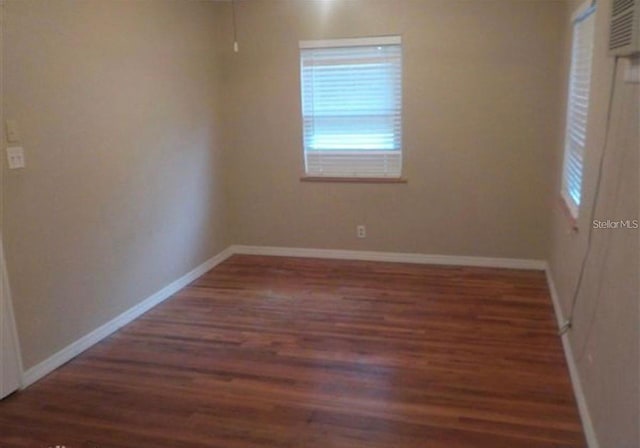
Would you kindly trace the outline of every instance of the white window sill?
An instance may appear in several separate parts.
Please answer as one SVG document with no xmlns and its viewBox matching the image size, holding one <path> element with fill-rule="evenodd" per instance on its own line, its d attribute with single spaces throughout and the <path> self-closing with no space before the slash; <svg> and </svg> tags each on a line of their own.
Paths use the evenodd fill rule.
<svg viewBox="0 0 640 448">
<path fill-rule="evenodd" d="M 320 182 L 343 183 L 372 183 L 395 184 L 405 184 L 409 182 L 405 177 L 387 177 L 389 178 L 381 177 L 341 177 L 319 176 L 303 176 L 299 179 L 303 182 Z"/>
</svg>

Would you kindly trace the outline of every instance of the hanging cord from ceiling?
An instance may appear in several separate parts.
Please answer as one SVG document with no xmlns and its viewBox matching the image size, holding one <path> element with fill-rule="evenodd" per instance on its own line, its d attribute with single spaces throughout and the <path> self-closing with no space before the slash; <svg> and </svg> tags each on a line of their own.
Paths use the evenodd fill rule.
<svg viewBox="0 0 640 448">
<path fill-rule="evenodd" d="M 599 162 L 594 195 L 592 205 L 590 212 L 590 218 L 588 222 L 589 228 L 587 236 L 587 246 L 581 264 L 577 282 L 573 293 L 569 317 L 565 321 L 559 331 L 560 336 L 565 334 L 572 328 L 576 307 L 579 301 L 580 294 L 584 280 L 584 276 L 587 262 L 591 253 L 593 232 L 594 228 L 593 223 L 600 194 L 604 164 L 611 126 L 614 97 L 618 66 L 618 57 L 615 57 L 613 71 L 609 93 L 604 140 Z"/>
<path fill-rule="evenodd" d="M 236 53 L 240 52 L 239 51 L 239 47 L 237 37 L 237 29 L 236 8 L 236 0 L 232 0 L 231 2 L 232 14 L 232 21 L 233 43 L 233 51 Z"/>
</svg>

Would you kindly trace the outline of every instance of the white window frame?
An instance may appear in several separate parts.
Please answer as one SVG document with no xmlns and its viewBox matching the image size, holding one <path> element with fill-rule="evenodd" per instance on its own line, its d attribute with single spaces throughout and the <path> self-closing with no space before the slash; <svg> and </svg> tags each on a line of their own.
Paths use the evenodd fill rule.
<svg viewBox="0 0 640 448">
<path fill-rule="evenodd" d="M 596 7 L 590 0 L 580 6 L 572 17 L 572 45 L 565 136 L 564 158 L 562 172 L 562 180 L 561 195 L 572 218 L 577 220 L 583 195 L 584 165 L 585 152 L 587 141 L 587 127 L 591 89 L 592 64 L 594 39 L 594 27 Z M 590 33 L 586 35 L 588 42 L 577 41 L 580 26 L 586 26 Z M 576 54 L 580 51 L 589 51 L 587 58 L 588 68 L 580 67 L 580 63 L 585 64 L 585 54 Z M 578 85 L 583 82 L 587 78 L 586 95 L 584 86 L 580 87 L 583 94 L 582 98 L 578 94 Z M 579 189 L 576 197 L 575 188 Z"/>
<path fill-rule="evenodd" d="M 300 55 L 301 109 L 303 131 L 303 147 L 304 169 L 303 179 L 321 179 L 402 180 L 404 151 L 402 139 L 403 98 L 402 87 L 403 68 L 402 63 L 402 36 L 381 36 L 375 37 L 299 41 Z M 399 148 L 387 151 L 381 150 L 368 151 L 364 149 L 331 151 L 313 150 L 308 149 L 308 135 L 305 126 L 305 104 L 303 51 L 307 49 L 328 49 L 335 48 L 385 46 L 386 45 L 400 46 L 400 55 L 399 106 L 399 128 L 393 137 L 399 141 Z M 340 168 L 337 172 L 329 170 L 319 172 L 318 167 L 323 165 L 325 160 L 323 170 L 335 164 L 339 164 Z M 369 173 L 368 167 L 373 167 L 373 174 Z"/>
</svg>

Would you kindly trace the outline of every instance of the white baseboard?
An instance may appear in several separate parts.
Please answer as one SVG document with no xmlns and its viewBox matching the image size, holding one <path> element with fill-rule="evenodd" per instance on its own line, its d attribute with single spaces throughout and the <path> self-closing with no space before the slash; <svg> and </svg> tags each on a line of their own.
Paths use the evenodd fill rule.
<svg viewBox="0 0 640 448">
<path fill-rule="evenodd" d="M 563 334 L 561 338 L 566 360 L 575 397 L 582 423 L 587 443 L 589 448 L 599 448 L 599 445 L 586 400 L 573 353 L 568 334 Z M 565 322 L 564 314 L 561 307 L 559 295 L 556 288 L 551 271 L 548 264 L 545 269 L 547 280 L 559 329 Z"/>
<path fill-rule="evenodd" d="M 366 251 L 255 246 L 234 245 L 230 247 L 120 315 L 56 353 L 49 358 L 24 372 L 22 378 L 22 388 L 26 388 L 103 339 L 165 300 L 234 254 L 337 259 L 460 266 L 466 266 L 540 270 L 545 271 L 552 301 L 559 327 L 564 323 L 564 317 L 559 298 L 548 263 L 542 260 L 530 259 L 495 258 L 482 257 L 379 252 Z M 568 336 L 565 334 L 561 339 L 578 408 L 589 448 L 600 448 L 597 440 Z"/>
<path fill-rule="evenodd" d="M 24 372 L 22 378 L 22 388 L 26 388 L 108 336 L 162 302 L 234 254 L 230 247 L 220 253 L 160 290 L 133 307 L 86 335 L 72 343 L 45 360 Z"/>
<path fill-rule="evenodd" d="M 346 250 L 317 249 L 236 245 L 231 247 L 233 253 L 238 254 L 272 256 L 284 256 L 374 261 L 461 266 L 540 270 L 545 271 L 559 328 L 563 325 L 564 318 L 558 294 L 547 262 L 543 260 L 529 259 L 496 258 L 465 256 L 434 255 L 407 253 L 398 253 Z M 588 408 L 568 336 L 566 334 L 561 338 L 575 397 L 589 448 L 599 448 L 599 446 Z"/>
<path fill-rule="evenodd" d="M 312 258 L 341 259 L 352 260 L 424 264 L 484 267 L 535 270 L 545 270 L 546 264 L 545 260 L 504 258 L 495 258 L 468 256 L 442 255 L 433 255 L 413 253 L 401 253 L 347 250 L 320 249 L 256 246 L 235 245 L 231 247 L 234 254 L 274 256 L 286 256 Z"/>
</svg>

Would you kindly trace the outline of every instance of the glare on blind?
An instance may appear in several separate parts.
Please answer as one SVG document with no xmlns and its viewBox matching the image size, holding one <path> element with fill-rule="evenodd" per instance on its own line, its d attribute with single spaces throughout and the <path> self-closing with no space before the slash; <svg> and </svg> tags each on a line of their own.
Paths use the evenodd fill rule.
<svg viewBox="0 0 640 448">
<path fill-rule="evenodd" d="M 327 42 L 325 47 L 301 48 L 301 72 L 304 149 L 306 173 L 313 176 L 364 177 L 400 177 L 402 164 L 401 115 L 402 80 L 401 82 L 401 44 L 374 43 L 369 39 L 366 45 L 349 46 L 342 41 L 342 46 L 331 46 L 331 41 Z"/>
<path fill-rule="evenodd" d="M 594 8 L 590 8 L 575 20 L 573 28 L 573 43 L 570 76 L 567 119 L 565 143 L 565 155 L 563 171 L 563 177 L 562 194 L 573 216 L 577 217 L 582 195 L 582 184 L 584 160 L 587 132 L 587 121 L 588 115 L 594 33 Z"/>
</svg>

